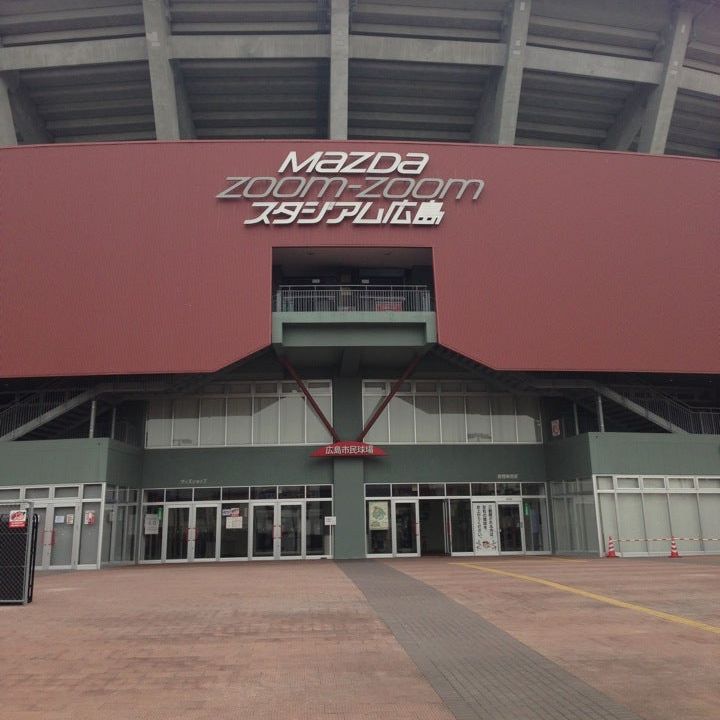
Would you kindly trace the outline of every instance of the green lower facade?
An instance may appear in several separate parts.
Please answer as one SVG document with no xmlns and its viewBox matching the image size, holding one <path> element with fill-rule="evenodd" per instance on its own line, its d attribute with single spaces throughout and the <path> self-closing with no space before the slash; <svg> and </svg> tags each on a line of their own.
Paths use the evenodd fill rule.
<svg viewBox="0 0 720 720">
<path fill-rule="evenodd" d="M 0 513 L 31 501 L 40 519 L 37 559 L 40 568 L 95 568 L 114 563 L 346 558 L 439 555 L 488 555 L 548 553 L 604 554 L 611 536 L 620 555 L 664 555 L 675 536 L 681 553 L 720 552 L 720 437 L 645 433 L 588 433 L 543 443 L 501 445 L 393 444 L 385 446 L 385 458 L 311 458 L 308 446 L 141 449 L 109 439 L 85 439 L 0 443 Z"/>
</svg>

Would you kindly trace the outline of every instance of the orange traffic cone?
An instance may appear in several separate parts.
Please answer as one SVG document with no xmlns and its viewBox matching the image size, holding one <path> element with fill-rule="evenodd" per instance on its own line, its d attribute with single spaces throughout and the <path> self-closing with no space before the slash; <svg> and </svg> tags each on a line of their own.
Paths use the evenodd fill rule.
<svg viewBox="0 0 720 720">
<path fill-rule="evenodd" d="M 608 546 L 606 556 L 608 558 L 616 558 L 618 557 L 615 550 L 615 545 L 612 536 L 609 536 L 608 541 Z"/>
<path fill-rule="evenodd" d="M 669 558 L 679 558 L 681 557 L 679 553 L 676 540 L 673 535 L 671 538 L 671 545 Z"/>
</svg>

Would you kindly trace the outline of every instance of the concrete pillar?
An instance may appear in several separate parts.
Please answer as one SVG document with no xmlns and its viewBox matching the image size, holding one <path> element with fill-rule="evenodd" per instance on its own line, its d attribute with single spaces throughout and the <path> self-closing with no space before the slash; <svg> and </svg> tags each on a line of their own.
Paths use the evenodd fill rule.
<svg viewBox="0 0 720 720">
<path fill-rule="evenodd" d="M 665 150 L 678 89 L 680 77 L 692 27 L 693 13 L 687 10 L 681 10 L 677 13 L 673 26 L 668 30 L 667 37 L 659 58 L 663 63 L 663 72 L 660 83 L 650 92 L 644 117 L 638 147 L 639 152 L 655 154 L 663 154 Z"/>
<path fill-rule="evenodd" d="M 156 135 L 157 140 L 174 140 L 181 139 L 175 79 L 169 56 L 170 26 L 166 0 L 143 0 L 143 5 L 149 66 L 152 90 Z"/>
<path fill-rule="evenodd" d="M 484 113 L 484 117 L 478 117 L 472 133 L 472 141 L 477 142 L 486 142 L 507 145 L 514 145 L 520 97 L 532 0 L 511 0 L 503 39 L 507 46 L 507 53 L 505 63 L 499 75 L 496 86 L 489 85 L 490 92 L 494 90 L 494 100 Z"/>
<path fill-rule="evenodd" d="M 14 123 L 10 100 L 10 96 L 8 84 L 3 76 L 0 74 L 0 146 L 17 145 L 17 138 Z"/>
<path fill-rule="evenodd" d="M 331 43 L 330 56 L 329 120 L 329 139 L 344 140 L 348 137 L 349 35 L 349 0 L 331 0 L 330 23 L 330 39 Z"/>
</svg>

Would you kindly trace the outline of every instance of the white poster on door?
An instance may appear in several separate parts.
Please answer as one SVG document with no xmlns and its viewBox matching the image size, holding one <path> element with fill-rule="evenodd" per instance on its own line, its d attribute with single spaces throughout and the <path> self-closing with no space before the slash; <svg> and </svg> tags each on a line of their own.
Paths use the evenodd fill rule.
<svg viewBox="0 0 720 720">
<path fill-rule="evenodd" d="M 368 527 L 370 531 L 379 530 L 389 530 L 389 501 L 368 501 Z"/>
<path fill-rule="evenodd" d="M 499 554 L 496 513 L 496 503 L 473 502 L 474 551 L 476 555 L 495 555 Z"/>
<path fill-rule="evenodd" d="M 156 514 L 146 514 L 144 517 L 144 535 L 158 535 L 160 527 L 160 517 Z"/>
</svg>

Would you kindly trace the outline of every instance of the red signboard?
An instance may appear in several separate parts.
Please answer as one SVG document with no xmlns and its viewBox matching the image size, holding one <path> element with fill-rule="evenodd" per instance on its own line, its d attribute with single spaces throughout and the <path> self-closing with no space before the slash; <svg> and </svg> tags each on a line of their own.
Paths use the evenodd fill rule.
<svg viewBox="0 0 720 720">
<path fill-rule="evenodd" d="M 9 517 L 9 528 L 25 528 L 27 523 L 27 511 L 23 510 L 15 510 L 10 512 Z"/>
<path fill-rule="evenodd" d="M 372 444 L 355 441 L 339 441 L 317 449 L 311 453 L 311 457 L 331 457 L 335 458 L 350 457 L 381 457 L 387 455 L 382 449 Z"/>
</svg>

